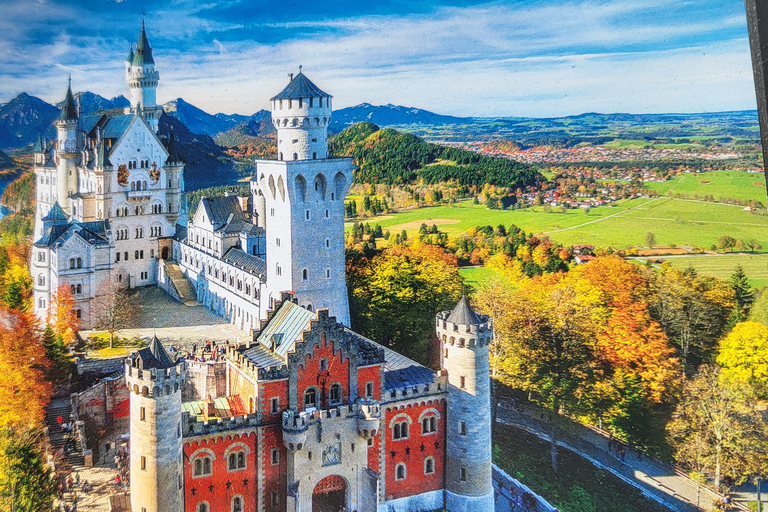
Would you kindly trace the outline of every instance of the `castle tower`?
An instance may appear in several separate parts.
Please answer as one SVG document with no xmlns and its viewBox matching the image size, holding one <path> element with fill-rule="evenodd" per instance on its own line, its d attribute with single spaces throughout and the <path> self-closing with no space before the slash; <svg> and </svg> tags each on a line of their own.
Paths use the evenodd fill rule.
<svg viewBox="0 0 768 512">
<path fill-rule="evenodd" d="M 77 168 L 78 160 L 80 156 L 77 141 L 77 132 L 79 117 L 78 107 L 74 99 L 71 88 L 71 78 L 70 76 L 66 96 L 62 108 L 60 118 L 54 123 L 57 129 L 57 155 L 58 159 L 57 170 L 57 195 L 56 199 L 67 214 L 73 214 L 68 197 L 79 191 L 79 172 Z"/>
<path fill-rule="evenodd" d="M 349 309 L 345 273 L 344 232 L 344 199 L 352 181 L 352 160 L 348 158 L 328 158 L 327 131 L 331 116 L 331 97 L 322 91 L 300 72 L 283 91 L 272 99 L 272 120 L 277 130 L 278 160 L 256 160 L 256 176 L 251 183 L 258 225 L 267 231 L 267 284 L 269 296 L 262 297 L 260 314 L 263 319 L 272 301 L 279 300 L 281 291 L 293 291 L 300 305 L 312 310 L 327 308 L 342 324 L 349 325 Z"/>
<path fill-rule="evenodd" d="M 155 64 L 152 54 L 152 50 L 149 44 L 145 29 L 145 25 L 142 20 L 142 26 L 135 52 L 132 47 L 128 57 L 132 61 L 126 65 L 126 81 L 130 89 L 131 112 L 140 113 L 155 132 L 157 132 L 159 118 L 162 113 L 162 108 L 156 105 L 156 90 L 159 79 L 159 72 L 155 70 Z"/>
<path fill-rule="evenodd" d="M 130 391 L 130 480 L 132 512 L 183 512 L 183 478 L 181 420 L 181 391 L 185 377 L 185 364 L 183 359 L 172 360 L 156 336 L 148 347 L 133 353 L 125 361 L 125 372 L 127 384 Z"/>
<path fill-rule="evenodd" d="M 175 226 L 182 212 L 183 204 L 182 199 L 185 187 L 184 178 L 184 164 L 178 151 L 176 140 L 172 130 L 169 137 L 167 149 L 169 154 L 165 162 L 164 170 L 165 170 L 167 182 L 166 202 L 167 200 L 167 212 L 166 216 L 171 226 Z"/>
<path fill-rule="evenodd" d="M 441 343 L 441 366 L 448 376 L 446 474 L 446 490 L 445 507 L 448 512 L 483 512 L 494 509 L 491 467 L 491 419 L 489 365 L 489 345 L 493 336 L 492 320 L 488 317 L 479 315 L 473 311 L 466 298 L 462 298 L 452 312 L 442 312 L 437 315 L 436 331 Z"/>
</svg>

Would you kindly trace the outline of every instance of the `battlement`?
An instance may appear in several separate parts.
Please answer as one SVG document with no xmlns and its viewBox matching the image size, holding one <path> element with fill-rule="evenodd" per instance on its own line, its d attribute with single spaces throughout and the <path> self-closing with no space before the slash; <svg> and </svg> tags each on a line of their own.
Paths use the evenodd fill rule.
<svg viewBox="0 0 768 512">
<path fill-rule="evenodd" d="M 135 359 L 129 357 L 125 363 L 125 375 L 127 384 L 129 389 L 138 395 L 157 397 L 174 393 L 182 387 L 185 379 L 185 361 L 182 359 L 177 362 L 176 366 L 165 369 L 152 368 L 148 369 L 143 369 L 139 367 Z"/>
<path fill-rule="evenodd" d="M 258 413 L 239 415 L 228 418 L 213 418 L 206 420 L 193 415 L 186 411 L 182 412 L 182 433 L 183 437 L 192 437 L 213 434 L 235 430 L 248 427 L 254 428 L 260 425 L 261 419 Z"/>
<path fill-rule="evenodd" d="M 450 312 L 446 311 L 437 314 L 436 319 L 436 329 L 438 336 L 443 343 L 465 347 L 484 346 L 489 344 L 492 340 L 493 336 L 493 321 L 487 316 L 482 316 L 482 322 L 478 324 L 462 325 L 449 322 L 448 319 Z"/>
<path fill-rule="evenodd" d="M 302 449 L 306 442 L 307 431 L 313 425 L 335 419 L 356 419 L 358 431 L 363 438 L 368 439 L 376 435 L 380 427 L 381 407 L 378 402 L 368 399 L 362 399 L 355 403 L 323 410 L 316 410 L 298 411 L 290 409 L 283 412 L 282 420 L 283 442 L 287 449 L 294 452 Z"/>
</svg>

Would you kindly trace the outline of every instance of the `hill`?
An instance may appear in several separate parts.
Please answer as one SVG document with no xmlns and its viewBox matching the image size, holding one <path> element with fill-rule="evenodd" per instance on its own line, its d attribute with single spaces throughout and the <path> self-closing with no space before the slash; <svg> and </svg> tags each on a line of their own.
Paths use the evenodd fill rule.
<svg viewBox="0 0 768 512">
<path fill-rule="evenodd" d="M 21 148 L 34 143 L 40 133 L 49 138 L 55 138 L 56 134 L 52 124 L 59 114 L 59 109 L 36 97 L 21 93 L 0 108 L 0 149 L 12 149 Z"/>
<path fill-rule="evenodd" d="M 347 127 L 360 122 L 369 122 L 381 126 L 418 125 L 445 125 L 471 122 L 471 119 L 442 115 L 412 107 L 398 106 L 390 104 L 379 106 L 375 106 L 367 103 L 363 103 L 359 105 L 338 110 L 333 113 L 333 119 L 329 129 L 334 132 L 338 132 Z"/>
<path fill-rule="evenodd" d="M 236 171 L 234 161 L 221 146 L 217 145 L 209 135 L 192 133 L 180 120 L 164 113 L 160 118 L 158 128 L 158 134 L 165 143 L 173 131 L 179 153 L 186 165 L 184 174 L 187 192 L 205 187 L 235 182 L 239 177 Z"/>
<path fill-rule="evenodd" d="M 130 101 L 122 95 L 109 99 L 103 97 L 97 94 L 87 91 L 79 92 L 74 95 L 75 99 L 82 109 L 83 115 L 89 115 L 98 112 L 108 110 L 125 108 L 130 106 Z M 63 101 L 54 105 L 60 110 L 63 103 Z"/>
<path fill-rule="evenodd" d="M 447 147 L 427 142 L 415 135 L 388 128 L 382 129 L 371 123 L 359 123 L 344 130 L 332 138 L 328 145 L 332 156 L 352 156 L 360 168 L 355 172 L 355 181 L 363 183 L 407 184 L 420 179 L 427 183 L 433 183 L 454 180 L 463 185 L 481 186 L 485 184 L 514 188 L 532 186 L 544 180 L 543 176 L 529 166 L 506 159 L 483 156 L 471 151 Z"/>
<path fill-rule="evenodd" d="M 192 133 L 208 135 L 212 137 L 229 130 L 241 124 L 250 120 L 249 116 L 234 114 L 231 115 L 219 113 L 212 115 L 193 105 L 185 101 L 181 97 L 163 105 L 163 109 L 165 113 L 181 121 Z"/>
</svg>

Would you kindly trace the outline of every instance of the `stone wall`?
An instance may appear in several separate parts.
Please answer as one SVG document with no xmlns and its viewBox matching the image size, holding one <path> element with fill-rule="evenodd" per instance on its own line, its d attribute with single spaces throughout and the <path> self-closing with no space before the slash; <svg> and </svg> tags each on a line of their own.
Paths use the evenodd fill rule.
<svg viewBox="0 0 768 512">
<path fill-rule="evenodd" d="M 226 381 L 227 363 L 223 361 L 219 362 L 208 361 L 204 362 L 187 361 L 187 377 L 182 390 L 182 401 L 185 402 L 207 399 L 209 397 L 213 399 L 226 395 Z"/>
<path fill-rule="evenodd" d="M 519 504 L 525 500 L 533 500 L 536 504 L 535 508 L 531 509 L 537 512 L 558 512 L 558 510 L 541 497 L 534 493 L 526 486 L 508 474 L 496 465 L 493 465 L 493 484 L 495 499 L 495 510 L 500 512 L 504 511 L 521 512 L 528 509 Z"/>
<path fill-rule="evenodd" d="M 76 363 L 78 375 L 83 375 L 86 373 L 90 373 L 98 375 L 107 375 L 119 370 L 123 369 L 125 358 L 123 357 L 116 357 L 118 358 L 100 359 L 88 359 L 78 360 Z"/>
</svg>

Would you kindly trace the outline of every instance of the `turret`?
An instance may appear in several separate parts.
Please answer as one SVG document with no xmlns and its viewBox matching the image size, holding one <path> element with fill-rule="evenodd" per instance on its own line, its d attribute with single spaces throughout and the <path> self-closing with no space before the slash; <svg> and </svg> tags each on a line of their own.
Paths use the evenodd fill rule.
<svg viewBox="0 0 768 512">
<path fill-rule="evenodd" d="M 159 80 L 159 73 L 155 69 L 155 64 L 143 21 L 135 52 L 131 49 L 129 56 L 131 61 L 126 70 L 126 81 L 130 89 L 131 110 L 142 115 L 153 130 L 157 132 L 159 118 L 163 110 L 156 103 L 156 90 Z"/>
<path fill-rule="evenodd" d="M 55 123 L 57 130 L 57 155 L 59 160 L 57 166 L 57 199 L 66 212 L 71 213 L 68 197 L 78 192 L 79 188 L 79 173 L 77 167 L 79 156 L 77 140 L 77 132 L 79 115 L 78 108 L 71 89 L 71 78 L 70 76 L 66 95 L 62 107 L 60 117 Z"/>
<path fill-rule="evenodd" d="M 184 188 L 184 164 L 178 150 L 177 143 L 173 131 L 171 131 L 168 141 L 167 148 L 169 154 L 164 166 L 167 182 L 167 190 L 166 197 L 168 206 L 167 217 L 171 225 L 175 225 L 179 218 L 182 208 L 182 199 Z"/>
<path fill-rule="evenodd" d="M 446 494 L 445 507 L 448 512 L 478 512 L 494 509 L 491 468 L 491 423 L 489 361 L 489 345 L 493 337 L 492 320 L 473 311 L 465 296 L 452 311 L 437 314 L 436 331 L 441 343 L 441 365 L 448 377 L 446 476 Z"/>
<path fill-rule="evenodd" d="M 181 391 L 185 378 L 185 363 L 182 358 L 172 359 L 155 336 L 149 346 L 130 355 L 125 362 L 125 373 L 127 386 L 130 392 L 130 465 L 131 512 L 183 512 L 183 478 L 181 420 Z"/>
<path fill-rule="evenodd" d="M 331 118 L 331 96 L 318 88 L 302 73 L 300 68 L 300 72 L 295 77 L 291 74 L 289 83 L 282 92 L 272 98 L 272 121 L 277 131 L 278 147 L 278 160 L 302 160 L 327 158 L 327 131 Z"/>
</svg>

